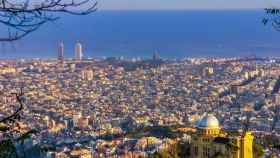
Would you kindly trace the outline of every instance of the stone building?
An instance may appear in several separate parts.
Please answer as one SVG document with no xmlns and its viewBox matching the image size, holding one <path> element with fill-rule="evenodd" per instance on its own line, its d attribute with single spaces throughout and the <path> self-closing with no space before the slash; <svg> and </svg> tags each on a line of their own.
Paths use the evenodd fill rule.
<svg viewBox="0 0 280 158">
<path fill-rule="evenodd" d="M 213 158 L 218 157 L 239 158 L 253 158 L 253 136 L 251 132 L 244 132 L 236 134 L 230 134 L 222 131 L 218 120 L 214 115 L 210 114 L 206 114 L 197 124 L 197 129 L 196 133 L 192 136 L 191 141 L 191 149 L 190 153 L 192 158 Z"/>
</svg>

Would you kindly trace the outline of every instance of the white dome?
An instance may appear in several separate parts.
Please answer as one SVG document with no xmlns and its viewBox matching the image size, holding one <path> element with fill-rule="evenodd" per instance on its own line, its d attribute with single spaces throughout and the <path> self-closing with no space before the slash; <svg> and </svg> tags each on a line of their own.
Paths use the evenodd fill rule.
<svg viewBox="0 0 280 158">
<path fill-rule="evenodd" d="M 200 128 L 219 128 L 219 122 L 217 118 L 212 114 L 207 114 L 198 122 L 197 127 Z"/>
</svg>

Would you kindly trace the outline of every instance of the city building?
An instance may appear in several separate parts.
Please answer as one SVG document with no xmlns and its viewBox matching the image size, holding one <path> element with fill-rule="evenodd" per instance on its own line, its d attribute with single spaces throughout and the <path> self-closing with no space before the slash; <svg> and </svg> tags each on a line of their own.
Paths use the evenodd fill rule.
<svg viewBox="0 0 280 158">
<path fill-rule="evenodd" d="M 82 44 L 79 42 L 77 42 L 75 48 L 75 58 L 77 61 L 81 61 L 83 57 L 83 55 Z"/>
<path fill-rule="evenodd" d="M 222 131 L 218 119 L 214 115 L 210 114 L 206 114 L 197 124 L 197 132 L 192 136 L 191 141 L 191 158 L 208 158 L 218 156 L 226 156 L 232 158 L 253 158 L 253 148 L 252 150 L 253 142 L 253 136 L 251 132 L 244 132 L 239 135 L 235 135 L 227 133 Z"/>
<path fill-rule="evenodd" d="M 69 65 L 69 68 L 70 72 L 74 72 L 76 69 L 76 64 L 72 63 Z"/>
<path fill-rule="evenodd" d="M 62 42 L 60 42 L 58 48 L 58 60 L 61 62 L 63 62 L 64 58 L 64 43 Z"/>
<path fill-rule="evenodd" d="M 204 68 L 203 68 L 202 72 L 203 76 L 209 76 L 213 74 L 214 72 L 214 71 L 213 67 L 206 67 Z"/>
<path fill-rule="evenodd" d="M 160 54 L 156 51 L 153 55 L 153 60 L 156 61 L 161 59 L 160 56 Z"/>
<path fill-rule="evenodd" d="M 89 81 L 93 80 L 94 74 L 92 70 L 90 69 L 84 69 L 86 70 L 82 70 L 82 79 L 85 80 Z"/>
</svg>

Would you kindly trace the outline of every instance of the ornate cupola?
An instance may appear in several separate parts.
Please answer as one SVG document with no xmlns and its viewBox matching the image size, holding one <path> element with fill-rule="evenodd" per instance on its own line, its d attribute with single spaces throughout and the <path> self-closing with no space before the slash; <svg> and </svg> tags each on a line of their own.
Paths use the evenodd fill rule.
<svg viewBox="0 0 280 158">
<path fill-rule="evenodd" d="M 220 134 L 220 128 L 221 130 L 218 119 L 212 114 L 207 114 L 205 115 L 204 116 L 199 122 L 198 120 L 197 126 L 196 126 L 199 133 L 200 134 L 208 136 L 209 134 L 209 136 L 218 135 Z"/>
</svg>

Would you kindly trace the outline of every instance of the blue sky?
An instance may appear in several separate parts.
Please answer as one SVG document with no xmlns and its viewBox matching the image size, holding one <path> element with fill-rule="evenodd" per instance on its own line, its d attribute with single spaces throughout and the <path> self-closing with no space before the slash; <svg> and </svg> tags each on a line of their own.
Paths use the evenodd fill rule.
<svg viewBox="0 0 280 158">
<path fill-rule="evenodd" d="M 98 0 L 99 2 L 99 9 L 104 10 L 171 10 L 194 9 L 248 9 L 246 8 L 253 9 L 258 8 L 275 7 L 279 7 L 280 5 L 280 0 Z"/>
</svg>

